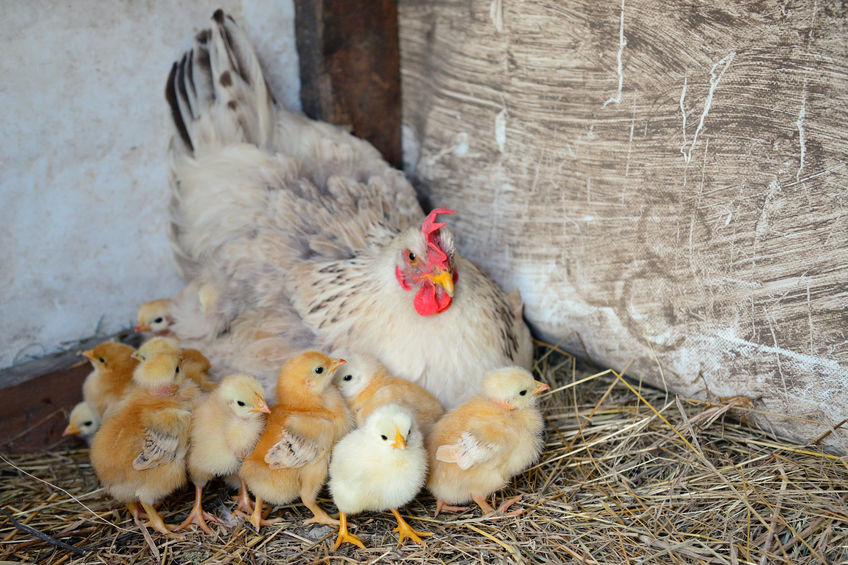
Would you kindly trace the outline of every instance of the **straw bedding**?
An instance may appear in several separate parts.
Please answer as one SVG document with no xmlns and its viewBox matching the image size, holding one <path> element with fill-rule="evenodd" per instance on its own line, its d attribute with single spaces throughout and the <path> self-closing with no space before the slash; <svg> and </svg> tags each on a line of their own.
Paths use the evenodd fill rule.
<svg viewBox="0 0 848 565">
<path fill-rule="evenodd" d="M 536 370 L 553 388 L 541 401 L 547 424 L 546 448 L 539 463 L 514 479 L 508 489 L 497 494 L 497 502 L 521 493 L 522 516 L 481 520 L 479 509 L 432 518 L 436 501 L 425 491 L 402 511 L 413 527 L 435 533 L 424 547 L 410 542 L 397 549 L 392 514 L 366 513 L 353 518 L 354 532 L 366 542 L 366 550 L 347 545 L 332 553 L 335 531 L 325 526 L 301 524 L 310 513 L 298 503 L 273 509 L 272 516 L 285 519 L 256 533 L 251 526 L 233 517 L 230 493 L 220 482 L 210 486 L 204 500 L 207 510 L 230 522 L 225 525 L 211 524 L 217 535 L 213 538 L 195 529 L 171 537 L 144 531 L 100 489 L 84 449 L 68 450 L 65 443 L 46 453 L 1 455 L 0 465 L 0 560 L 54 563 L 167 563 L 370 562 L 436 563 L 491 562 L 658 563 L 848 563 L 848 465 L 845 458 L 828 453 L 816 445 L 796 446 L 745 424 L 743 415 L 756 410 L 756 404 L 743 397 L 705 401 L 686 399 L 643 386 L 613 370 L 596 372 L 549 345 L 539 344 Z M 192 494 L 188 488 L 166 499 L 161 509 L 168 522 L 180 522 L 190 509 Z M 328 511 L 334 509 L 325 492 L 320 502 Z"/>
</svg>

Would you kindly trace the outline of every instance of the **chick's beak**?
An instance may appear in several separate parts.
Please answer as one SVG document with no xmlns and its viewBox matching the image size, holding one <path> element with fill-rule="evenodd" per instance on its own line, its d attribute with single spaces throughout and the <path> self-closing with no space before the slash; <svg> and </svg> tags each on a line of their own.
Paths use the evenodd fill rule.
<svg viewBox="0 0 848 565">
<path fill-rule="evenodd" d="M 145 324 L 139 323 L 139 324 L 135 326 L 135 332 L 146 331 L 151 331 L 151 330 L 150 326 Z"/>
<path fill-rule="evenodd" d="M 93 361 L 94 359 L 94 354 L 93 350 L 86 350 L 82 352 L 82 356 L 86 357 L 88 359 Z"/>
<path fill-rule="evenodd" d="M 428 278 L 435 284 L 442 287 L 448 295 L 448 296 L 453 297 L 454 293 L 454 282 L 452 274 L 449 269 L 445 270 L 436 267 L 436 274 L 425 274 L 424 277 Z"/>
<path fill-rule="evenodd" d="M 268 405 L 264 399 L 258 397 L 258 394 L 257 396 L 254 408 L 251 409 L 251 412 L 266 413 L 270 413 L 270 409 Z"/>
<path fill-rule="evenodd" d="M 68 424 L 68 425 L 65 429 L 62 434 L 62 438 L 70 435 L 76 435 L 80 433 L 82 431 L 71 424 Z"/>
<path fill-rule="evenodd" d="M 391 444 L 393 448 L 398 449 L 405 449 L 407 444 L 405 439 L 398 428 L 396 426 L 396 435 L 392 444 Z"/>
<path fill-rule="evenodd" d="M 536 382 L 537 387 L 536 390 L 531 394 L 536 395 L 537 395 L 541 393 L 550 389 L 550 387 L 548 384 L 537 381 Z"/>
<path fill-rule="evenodd" d="M 346 360 L 339 358 L 331 358 L 330 365 L 328 368 L 328 374 L 333 374 L 337 368 L 346 362 Z"/>
</svg>

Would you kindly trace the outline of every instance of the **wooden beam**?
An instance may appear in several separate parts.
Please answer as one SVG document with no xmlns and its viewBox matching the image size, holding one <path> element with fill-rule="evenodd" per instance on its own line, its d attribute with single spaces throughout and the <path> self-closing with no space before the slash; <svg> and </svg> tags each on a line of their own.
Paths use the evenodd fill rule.
<svg viewBox="0 0 848 565">
<path fill-rule="evenodd" d="M 353 134 L 372 143 L 393 166 L 400 167 L 402 163 L 401 138 L 401 103 L 397 7 L 394 0 L 295 0 L 297 40 L 301 81 L 301 100 L 304 113 L 310 117 L 339 125 L 351 126 Z"/>
</svg>

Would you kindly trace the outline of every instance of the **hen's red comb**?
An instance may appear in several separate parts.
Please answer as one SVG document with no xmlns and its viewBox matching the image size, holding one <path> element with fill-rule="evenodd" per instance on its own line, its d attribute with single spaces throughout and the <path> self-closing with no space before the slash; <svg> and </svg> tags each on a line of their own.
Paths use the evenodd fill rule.
<svg viewBox="0 0 848 565">
<path fill-rule="evenodd" d="M 429 242 L 433 234 L 447 224 L 444 222 L 436 222 L 437 216 L 441 214 L 455 214 L 455 212 L 446 208 L 437 208 L 430 212 L 423 222 L 421 230 Z"/>
</svg>

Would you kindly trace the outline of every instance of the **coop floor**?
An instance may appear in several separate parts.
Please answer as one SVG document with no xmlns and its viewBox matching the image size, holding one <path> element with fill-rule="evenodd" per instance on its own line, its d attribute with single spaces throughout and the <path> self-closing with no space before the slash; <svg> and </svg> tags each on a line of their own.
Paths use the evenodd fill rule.
<svg viewBox="0 0 848 565">
<path fill-rule="evenodd" d="M 541 402 L 547 423 L 546 447 L 539 463 L 517 477 L 495 502 L 522 494 L 520 517 L 483 519 L 478 509 L 434 518 L 435 500 L 425 492 L 401 511 L 415 529 L 432 532 L 424 547 L 409 541 L 399 549 L 391 513 L 367 513 L 351 517 L 351 530 L 365 542 L 366 550 L 348 544 L 333 553 L 334 529 L 318 525 L 303 526 L 310 513 L 298 504 L 274 508 L 271 515 L 284 520 L 259 532 L 232 516 L 234 505 L 225 486 L 216 483 L 205 491 L 205 508 L 228 523 L 212 525 L 214 537 L 193 529 L 182 535 L 163 536 L 153 531 L 144 535 L 132 519 L 99 488 L 85 449 L 70 449 L 65 442 L 38 454 L 3 454 L 0 463 L 0 560 L 54 563 L 302 563 L 324 561 L 417 563 L 506 562 L 660 563 L 838 563 L 848 561 L 848 464 L 814 446 L 800 447 L 775 438 L 740 421 L 750 407 L 681 399 L 619 377 L 612 371 L 598 372 L 542 345 L 537 354 L 537 370 L 553 389 Z M 192 493 L 187 489 L 164 500 L 161 510 L 169 522 L 180 522 L 191 508 Z M 325 494 L 320 502 L 328 511 L 335 509 Z"/>
</svg>

